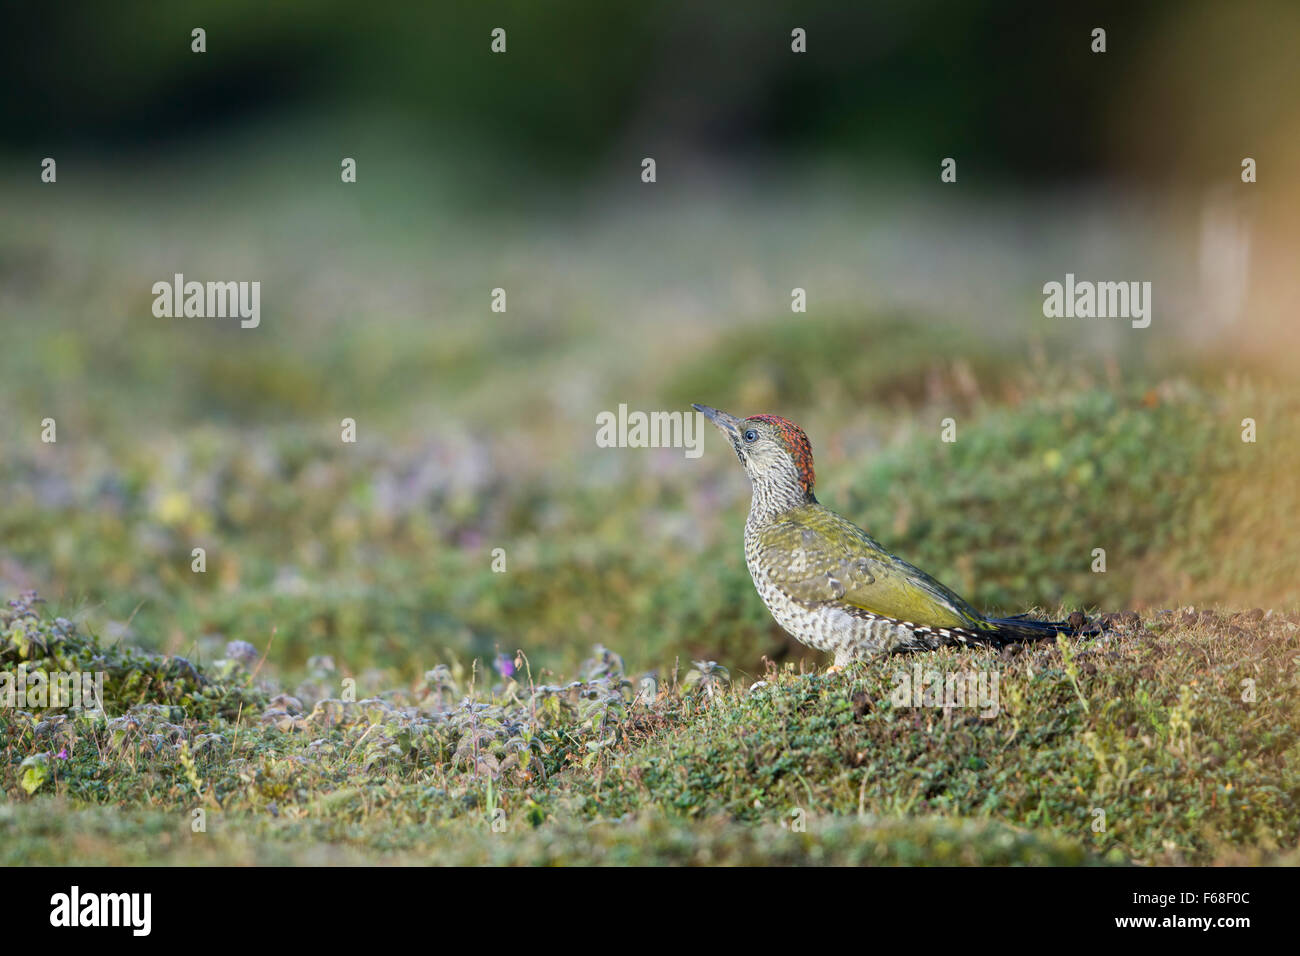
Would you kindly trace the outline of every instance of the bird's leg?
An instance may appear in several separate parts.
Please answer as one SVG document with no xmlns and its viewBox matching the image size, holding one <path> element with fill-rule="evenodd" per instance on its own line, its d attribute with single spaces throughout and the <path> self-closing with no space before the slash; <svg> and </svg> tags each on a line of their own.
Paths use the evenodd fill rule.
<svg viewBox="0 0 1300 956">
<path fill-rule="evenodd" d="M 836 650 L 834 663 L 828 667 L 826 672 L 828 676 L 841 673 L 845 668 L 853 659 L 852 654 L 842 650 Z"/>
</svg>

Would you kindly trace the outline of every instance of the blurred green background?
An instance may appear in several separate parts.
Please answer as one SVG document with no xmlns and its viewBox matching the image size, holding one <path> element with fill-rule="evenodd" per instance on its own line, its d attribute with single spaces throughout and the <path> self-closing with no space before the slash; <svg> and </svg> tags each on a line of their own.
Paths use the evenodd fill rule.
<svg viewBox="0 0 1300 956">
<path fill-rule="evenodd" d="M 289 670 L 324 652 L 378 689 L 446 658 L 525 649 L 541 666 L 568 668 L 602 642 L 643 670 L 703 656 L 753 674 L 763 657 L 800 657 L 753 595 L 740 550 L 749 489 L 731 454 L 709 433 L 703 454 L 595 446 L 596 414 L 613 409 L 685 409 L 698 400 L 742 414 L 777 412 L 803 423 L 815 446 L 821 499 L 989 609 L 1297 603 L 1296 300 L 1299 10 L 1287 3 L 1032 4 L 1028 3 L 747 4 L 728 12 L 677 2 L 638 7 L 570 1 L 553 4 L 134 3 L 14 9 L 0 41 L 7 94 L 0 129 L 0 591 L 33 588 L 96 632 L 207 660 L 230 638 L 251 640 Z M 1118 319 L 1045 319 L 1041 287 L 1065 277 L 1153 282 L 1154 321 L 1141 331 Z M 151 285 L 180 271 L 190 279 L 261 281 L 262 324 L 153 316 Z M 807 29 L 808 53 L 790 53 L 791 28 Z M 207 548 L 207 574 L 190 572 L 191 548 Z M 358 182 L 339 182 L 341 158 L 357 159 Z M 340 443 L 341 419 L 357 420 L 359 443 Z M 957 159 L 958 182 L 940 183 L 940 160 Z M 1094 26 L 1107 28 L 1107 53 L 1089 52 Z M 1259 182 L 1240 182 L 1244 156 L 1258 160 Z M 792 288 L 807 289 L 808 313 L 790 312 Z M 507 29 L 507 53 L 491 54 L 489 32 Z M 45 156 L 58 160 L 58 183 L 39 181 Z M 207 30 L 207 53 L 190 52 L 191 28 Z M 58 443 L 40 443 L 45 417 L 57 419 Z M 657 159 L 657 183 L 640 181 L 645 156 Z M 1107 549 L 1107 573 L 1092 573 L 1093 548 Z M 1258 442 L 1240 441 L 1245 417 L 1257 420 Z M 496 287 L 508 291 L 508 312 L 490 311 Z M 490 570 L 495 547 L 506 549 L 507 572 Z M 938 441 L 950 416 L 959 441 Z"/>
</svg>

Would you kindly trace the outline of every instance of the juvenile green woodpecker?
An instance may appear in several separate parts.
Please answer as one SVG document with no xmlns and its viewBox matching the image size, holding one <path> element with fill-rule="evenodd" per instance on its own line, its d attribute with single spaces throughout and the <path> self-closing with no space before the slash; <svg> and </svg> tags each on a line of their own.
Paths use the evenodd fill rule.
<svg viewBox="0 0 1300 956">
<path fill-rule="evenodd" d="M 753 495 L 744 535 L 746 563 L 758 593 L 779 625 L 801 643 L 834 655 L 835 666 L 890 653 L 967 644 L 997 645 L 1079 632 L 1071 624 L 1040 621 L 1026 617 L 988 618 L 934 578 L 890 553 L 858 526 L 821 505 L 814 496 L 814 469 L 810 442 L 801 428 L 789 420 L 768 414 L 741 419 L 698 403 L 694 406 L 725 435 L 751 480 Z"/>
</svg>

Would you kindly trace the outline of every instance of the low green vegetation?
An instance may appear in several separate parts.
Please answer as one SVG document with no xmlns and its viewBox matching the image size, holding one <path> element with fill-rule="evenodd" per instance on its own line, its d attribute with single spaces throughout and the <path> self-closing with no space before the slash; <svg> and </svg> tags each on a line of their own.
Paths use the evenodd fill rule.
<svg viewBox="0 0 1300 956">
<path fill-rule="evenodd" d="M 872 305 L 880 277 L 859 279 L 843 249 L 861 230 L 857 213 L 834 201 L 775 218 L 748 200 L 667 206 L 647 231 L 644 210 L 554 221 L 416 212 L 357 226 L 354 246 L 337 241 L 338 190 L 249 208 L 241 188 L 221 215 L 209 199 L 111 200 L 71 183 L 51 199 L 15 199 L 14 229 L 0 229 L 0 260 L 11 263 L 5 347 L 0 355 L 0 597 L 0 674 L 29 669 L 104 673 L 104 716 L 26 702 L 0 708 L 0 858 L 6 862 L 1041 863 L 1296 862 L 1300 482 L 1300 396 L 1285 375 L 1223 347 L 1174 341 L 1182 327 L 1043 326 L 1040 301 L 979 324 Z M 1104 636 L 1072 643 L 879 661 L 827 677 L 824 659 L 783 635 L 755 595 L 741 552 L 749 488 L 732 454 L 709 429 L 701 451 L 596 447 L 595 414 L 619 407 L 684 411 L 696 400 L 737 413 L 776 412 L 802 423 L 814 443 L 820 499 L 990 612 L 1121 613 Z M 160 243 L 188 261 L 258 262 L 275 306 L 255 335 L 199 320 L 157 320 L 148 309 Z M 998 714 L 894 703 L 894 683 L 914 668 L 998 677 Z M 784 314 L 787 275 L 824 276 L 815 314 Z M 510 313 L 488 313 L 484 292 L 509 279 Z M 861 238 L 863 255 L 893 248 L 892 234 Z M 978 276 L 944 273 L 948 301 Z M 45 417 L 58 420 L 57 444 L 38 440 Z M 342 419 L 356 420 L 358 442 L 341 442 Z M 1245 418 L 1257 423 L 1258 442 L 1241 441 Z"/>
<path fill-rule="evenodd" d="M 746 687 L 710 661 L 660 680 L 628 673 L 618 655 L 599 647 L 573 680 L 545 683 L 524 657 L 497 660 L 495 670 L 439 664 L 414 685 L 351 701 L 330 659 L 314 659 L 308 677 L 289 693 L 253 647 L 236 643 L 209 668 L 92 639 L 63 619 L 47 616 L 27 595 L 0 614 L 0 662 L 7 671 L 105 671 L 105 713 L 0 709 L 3 862 L 468 862 L 1189 863 L 1289 861 L 1300 834 L 1300 763 L 1295 666 L 1300 624 L 1281 615 L 1188 613 L 1112 618 L 1107 635 L 1078 642 L 892 659 L 825 677 L 774 666 Z M 997 677 L 996 712 L 898 702 L 899 675 L 979 673 Z"/>
<path fill-rule="evenodd" d="M 746 505 L 745 481 L 729 452 L 706 439 L 704 458 L 692 463 L 675 453 L 669 467 L 587 480 L 542 473 L 506 481 L 484 463 L 492 453 L 487 443 L 411 448 L 373 442 L 354 450 L 333 440 L 212 430 L 156 443 L 152 453 L 95 461 L 20 451 L 0 461 L 7 496 L 0 504 L 0 536 L 27 580 L 79 598 L 64 614 L 84 613 L 128 641 L 202 661 L 217 655 L 228 638 L 269 645 L 272 661 L 291 670 L 328 651 L 373 692 L 414 677 L 449 654 L 485 660 L 523 648 L 540 665 L 571 673 L 594 643 L 615 647 L 635 668 L 660 669 L 699 657 L 718 658 L 747 675 L 759 671 L 762 657 L 818 659 L 785 639 L 755 598 L 739 545 Z M 1288 608 L 1300 599 L 1300 576 L 1289 530 L 1300 509 L 1299 446 L 1259 448 L 1239 441 L 1236 409 L 1248 404 L 1263 421 L 1295 420 L 1300 409 L 1277 395 L 1236 395 L 1169 380 L 1151 390 L 1091 388 L 987 407 L 957 424 L 958 442 L 939 442 L 940 419 L 915 411 L 899 440 L 853 459 L 819 456 L 819 498 L 860 523 L 891 549 L 956 587 L 984 609 L 1015 613 L 1033 607 L 1124 608 L 1176 590 Z M 193 547 L 204 547 L 206 573 L 194 573 Z M 493 572 L 493 548 L 503 547 L 506 573 Z"/>
</svg>

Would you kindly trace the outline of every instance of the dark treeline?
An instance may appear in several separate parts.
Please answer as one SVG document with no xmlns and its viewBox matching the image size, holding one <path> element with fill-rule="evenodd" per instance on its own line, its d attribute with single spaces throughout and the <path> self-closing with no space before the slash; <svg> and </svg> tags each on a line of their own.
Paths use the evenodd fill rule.
<svg viewBox="0 0 1300 956">
<path fill-rule="evenodd" d="M 955 152 L 992 178 L 1122 176 L 1169 170 L 1132 143 L 1142 129 L 1194 167 L 1217 169 L 1221 161 L 1203 130 L 1249 130 L 1252 104 L 1234 101 L 1233 88 L 1282 95 L 1295 40 L 1295 13 L 1281 3 L 1147 2 L 1044 3 L 1039 0 L 896 0 L 858 4 L 835 0 L 715 4 L 670 0 L 647 4 L 580 0 L 457 0 L 396 4 L 324 0 L 268 3 L 128 0 L 116 3 L 15 5 L 0 36 L 0 59 L 8 76 L 1 141 L 8 147 L 76 144 L 114 152 L 166 146 L 195 133 L 299 113 L 374 112 L 436 139 L 464 139 L 575 175 L 654 147 L 709 157 L 802 156 L 855 159 Z M 791 53 L 791 29 L 807 30 L 807 54 Z M 506 29 L 506 55 L 490 52 L 490 32 Z M 1105 55 L 1091 51 L 1093 28 L 1107 29 Z M 194 27 L 206 30 L 206 54 L 190 52 Z M 1196 84 L 1212 82 L 1223 92 L 1210 102 Z"/>
</svg>

